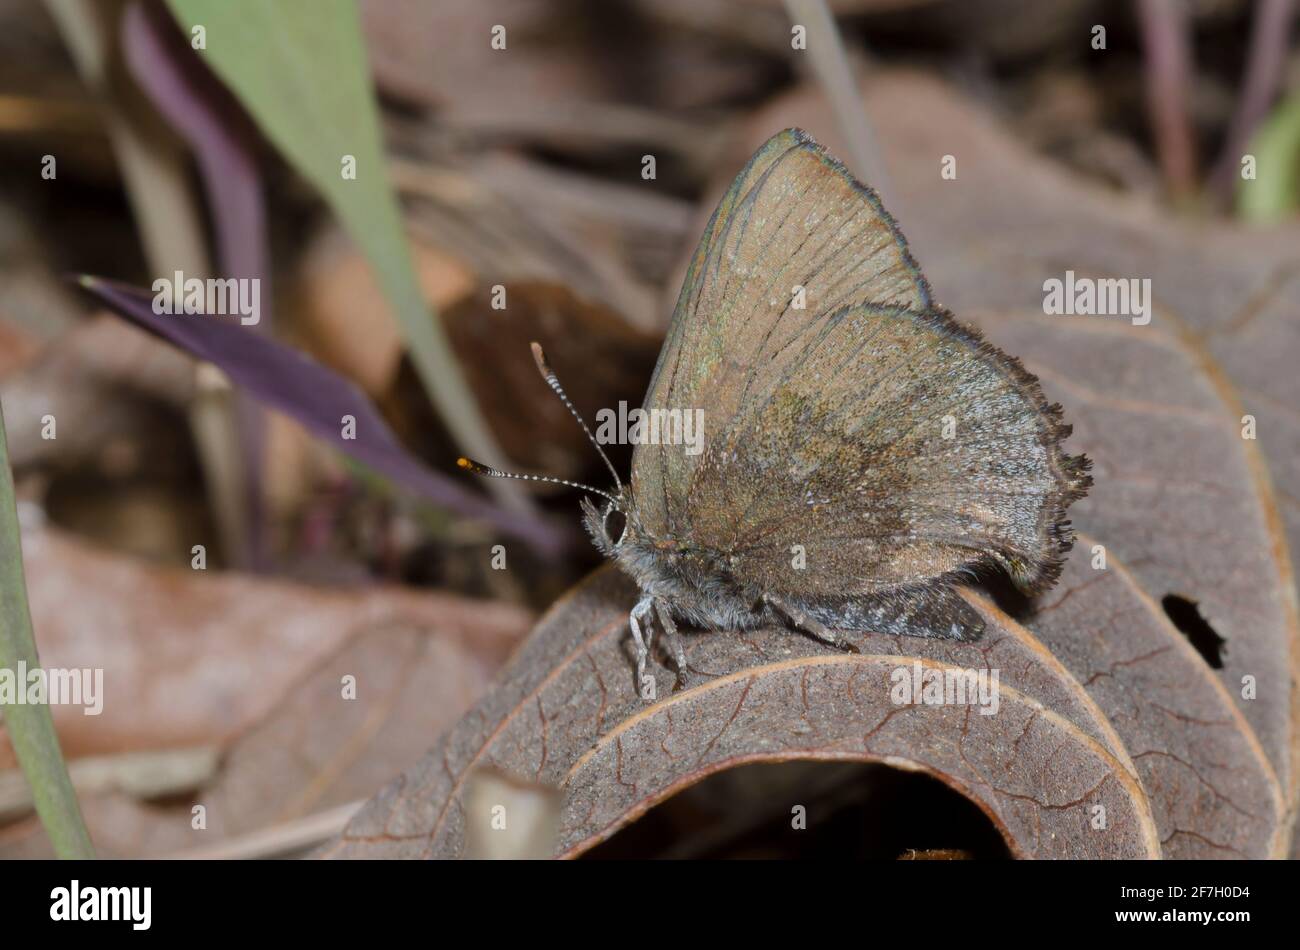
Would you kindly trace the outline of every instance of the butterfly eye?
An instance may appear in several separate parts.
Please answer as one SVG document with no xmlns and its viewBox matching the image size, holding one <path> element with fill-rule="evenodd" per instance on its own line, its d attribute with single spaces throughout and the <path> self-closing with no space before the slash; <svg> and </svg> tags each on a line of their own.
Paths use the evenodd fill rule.
<svg viewBox="0 0 1300 950">
<path fill-rule="evenodd" d="M 604 522 L 607 536 L 612 538 L 617 537 L 616 545 L 621 544 L 626 533 L 627 525 L 627 519 L 624 513 L 611 507 L 606 510 Z"/>
</svg>

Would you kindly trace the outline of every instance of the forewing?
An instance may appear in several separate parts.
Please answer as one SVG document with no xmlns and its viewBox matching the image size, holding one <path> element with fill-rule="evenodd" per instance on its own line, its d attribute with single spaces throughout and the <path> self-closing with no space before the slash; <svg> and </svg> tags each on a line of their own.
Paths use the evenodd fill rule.
<svg viewBox="0 0 1300 950">
<path fill-rule="evenodd" d="M 872 192 L 854 180 L 841 165 L 802 131 L 789 129 L 768 140 L 739 175 L 715 211 L 691 263 L 643 408 L 686 413 L 702 410 L 705 437 L 725 426 L 742 406 L 796 368 L 798 341 L 827 327 L 832 315 L 846 306 L 866 302 L 925 310 L 931 305 L 930 290 L 893 221 Z M 640 443 L 634 453 L 631 485 L 644 529 L 654 537 L 683 537 L 692 531 L 688 501 L 694 474 L 705 455 L 690 453 L 684 445 Z"/>
</svg>

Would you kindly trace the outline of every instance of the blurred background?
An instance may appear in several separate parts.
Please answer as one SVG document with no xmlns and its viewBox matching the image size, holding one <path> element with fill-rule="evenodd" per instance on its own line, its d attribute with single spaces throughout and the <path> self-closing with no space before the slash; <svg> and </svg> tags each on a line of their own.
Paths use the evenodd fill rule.
<svg viewBox="0 0 1300 950">
<path fill-rule="evenodd" d="M 20 506 L 33 617 L 43 659 L 103 667 L 118 701 L 99 720 L 55 713 L 96 842 L 106 854 L 289 853 L 337 830 L 342 815 L 412 760 L 477 697 L 539 611 L 598 562 L 578 531 L 576 491 L 495 492 L 455 472 L 455 459 L 484 428 L 497 463 L 606 487 L 608 473 L 535 372 L 527 342 L 538 339 L 582 414 L 642 400 L 690 253 L 717 198 L 758 143 L 792 121 L 826 142 L 886 194 L 908 160 L 938 165 L 940 155 L 896 135 L 886 156 L 874 145 L 877 78 L 919 129 L 942 118 L 925 112 L 937 83 L 1004 136 L 1088 187 L 1188 230 L 1271 228 L 1295 215 L 1300 164 L 1300 61 L 1290 0 L 839 0 L 832 2 L 846 63 L 866 94 L 866 129 L 848 127 L 824 94 L 834 69 L 791 43 L 800 4 L 742 0 L 361 0 L 351 39 L 323 28 L 306 36 L 305 97 L 222 56 L 235 41 L 212 21 L 198 50 L 187 3 L 0 1 L 0 391 Z M 235 386 L 213 359 L 198 361 L 121 319 L 69 278 L 85 273 L 143 288 L 176 271 L 262 280 L 261 335 L 311 355 L 372 404 L 414 465 L 444 481 L 424 493 Z M 372 103 L 383 171 L 360 165 L 367 188 L 391 188 L 420 297 L 476 408 L 476 419 L 438 403 L 394 294 L 404 280 L 373 267 L 383 225 L 335 194 L 311 165 L 338 168 L 329 128 L 364 157 L 367 127 L 347 79 L 354 65 Z M 0 856 L 42 854 L 45 848 L 9 748 L 0 740 Z M 384 698 L 382 708 L 322 714 L 312 698 L 359 668 Z M 1267 187 L 1241 188 L 1243 154 L 1270 168 Z M 201 799 L 212 835 L 195 845 L 189 819 Z M 613 446 L 614 465 L 626 473 L 631 452 Z M 493 545 L 502 544 L 509 569 L 493 569 Z M 894 212 L 910 235 L 906 204 Z"/>
</svg>

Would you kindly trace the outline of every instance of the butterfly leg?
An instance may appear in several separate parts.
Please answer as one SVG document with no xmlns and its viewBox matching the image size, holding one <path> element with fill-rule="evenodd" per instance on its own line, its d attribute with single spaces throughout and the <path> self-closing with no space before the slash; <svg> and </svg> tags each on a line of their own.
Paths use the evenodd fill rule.
<svg viewBox="0 0 1300 950">
<path fill-rule="evenodd" d="M 629 622 L 635 646 L 637 671 L 636 675 L 637 689 L 641 691 L 645 678 L 645 670 L 647 657 L 649 652 L 642 631 L 642 621 L 649 619 L 653 601 L 650 597 L 645 597 L 634 606 L 629 615 Z"/>
<path fill-rule="evenodd" d="M 672 653 L 677 672 L 673 692 L 678 692 L 686 686 L 686 672 L 687 666 L 683 646 L 674 620 L 669 609 L 661 602 L 655 602 L 656 612 L 669 647 Z"/>
<path fill-rule="evenodd" d="M 770 606 L 794 625 L 812 636 L 816 639 L 847 653 L 861 653 L 858 648 L 814 618 L 798 608 L 771 594 L 763 594 L 762 601 Z"/>
</svg>

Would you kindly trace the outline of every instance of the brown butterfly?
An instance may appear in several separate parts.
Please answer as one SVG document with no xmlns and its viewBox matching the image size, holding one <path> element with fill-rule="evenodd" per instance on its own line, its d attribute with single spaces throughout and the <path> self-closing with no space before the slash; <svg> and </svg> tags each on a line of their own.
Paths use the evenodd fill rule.
<svg viewBox="0 0 1300 950">
<path fill-rule="evenodd" d="M 856 651 L 839 630 L 968 640 L 982 636 L 983 620 L 955 589 L 999 568 L 1026 594 L 1040 593 L 1055 583 L 1073 539 L 1065 509 L 1091 486 L 1086 457 L 1064 455 L 1059 444 L 1071 433 L 1058 405 L 1047 405 L 1036 377 L 939 306 L 894 221 L 875 195 L 805 133 L 792 128 L 773 137 L 753 156 L 716 209 L 692 261 L 644 405 L 645 410 L 704 412 L 706 439 L 698 454 L 667 441 L 637 443 L 627 486 L 613 469 L 613 493 L 575 485 L 606 500 L 601 507 L 583 499 L 584 522 L 597 547 L 636 581 L 642 593 L 629 615 L 643 695 L 655 617 L 668 636 L 681 687 L 686 668 L 676 622 L 719 631 L 785 624 L 841 649 Z M 600 450 L 535 343 L 537 367 Z M 461 466 L 491 476 L 561 481 L 502 472 L 462 458 Z"/>
</svg>

